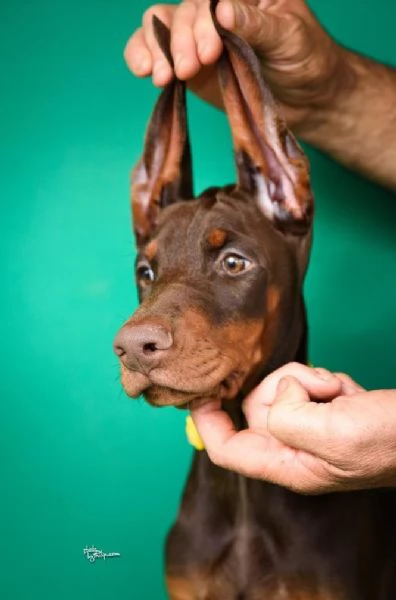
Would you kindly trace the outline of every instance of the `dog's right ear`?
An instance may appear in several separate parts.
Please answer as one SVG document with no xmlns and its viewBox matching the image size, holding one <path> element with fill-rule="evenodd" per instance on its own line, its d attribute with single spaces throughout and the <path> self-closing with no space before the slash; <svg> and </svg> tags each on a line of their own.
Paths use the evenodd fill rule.
<svg viewBox="0 0 396 600">
<path fill-rule="evenodd" d="M 157 224 L 159 215 L 161 209 L 179 200 L 187 200 L 193 197 L 192 169 L 190 148 L 187 124 L 185 83 L 175 79 L 162 90 L 157 101 L 149 123 L 146 135 L 143 154 L 134 169 L 132 175 L 132 206 L 134 230 L 138 246 L 144 244 L 152 234 Z M 168 29 L 158 18 L 153 16 L 153 25 L 155 36 L 164 54 L 173 68 L 173 62 L 170 50 L 170 33 Z"/>
<path fill-rule="evenodd" d="M 256 55 L 248 44 L 236 35 L 222 27 L 216 18 L 216 10 L 219 0 L 209 0 L 214 25 L 224 45 L 224 50 L 219 62 L 220 85 L 234 143 L 239 188 L 247 192 L 257 203 L 260 209 L 277 229 L 288 235 L 304 236 L 310 232 L 313 214 L 313 198 L 310 186 L 309 166 L 308 161 L 297 141 L 280 115 L 271 91 L 262 76 L 260 65 Z"/>
</svg>

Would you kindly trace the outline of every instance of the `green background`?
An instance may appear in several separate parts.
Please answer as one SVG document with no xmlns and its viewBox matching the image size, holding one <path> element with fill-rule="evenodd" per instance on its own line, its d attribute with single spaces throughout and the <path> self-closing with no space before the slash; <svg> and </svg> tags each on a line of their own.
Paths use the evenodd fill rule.
<svg viewBox="0 0 396 600">
<path fill-rule="evenodd" d="M 129 170 L 141 151 L 145 125 L 157 93 L 148 81 L 135 80 L 127 71 L 122 58 L 123 46 L 149 2 L 132 0 L 50 0 L 2 0 L 0 11 L 1 100 L 0 131 L 1 210 L 0 233 L 2 272 L 1 298 L 0 567 L 0 595 L 4 600 L 129 599 L 159 600 L 165 597 L 162 581 L 162 548 L 164 536 L 174 516 L 191 454 L 184 437 L 184 415 L 174 410 L 156 410 L 126 398 L 120 390 L 117 362 L 111 351 L 115 331 L 136 305 L 129 209 Z M 315 244 L 306 290 L 311 328 L 311 357 L 314 363 L 347 371 L 368 387 L 395 387 L 396 290 L 395 273 L 396 202 L 393 195 L 353 175 L 314 151 L 310 151 L 317 210 Z M 394 29 L 396 10 L 393 0 L 315 0 L 312 5 L 325 25 L 343 43 L 385 61 L 396 64 Z M 191 109 L 197 190 L 234 179 L 228 127 L 223 115 L 193 99 Z M 122 553 L 122 558 L 90 565 L 81 553 L 86 543 Z"/>
</svg>

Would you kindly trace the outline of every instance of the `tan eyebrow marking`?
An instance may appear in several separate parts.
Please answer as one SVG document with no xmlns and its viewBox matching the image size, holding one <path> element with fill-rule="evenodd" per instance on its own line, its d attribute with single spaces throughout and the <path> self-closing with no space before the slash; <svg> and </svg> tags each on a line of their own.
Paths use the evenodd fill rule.
<svg viewBox="0 0 396 600">
<path fill-rule="evenodd" d="M 226 231 L 220 228 L 216 228 L 209 232 L 208 237 L 207 235 L 207 240 L 209 244 L 212 248 L 221 248 L 224 244 L 225 243 L 227 234 Z"/>
</svg>

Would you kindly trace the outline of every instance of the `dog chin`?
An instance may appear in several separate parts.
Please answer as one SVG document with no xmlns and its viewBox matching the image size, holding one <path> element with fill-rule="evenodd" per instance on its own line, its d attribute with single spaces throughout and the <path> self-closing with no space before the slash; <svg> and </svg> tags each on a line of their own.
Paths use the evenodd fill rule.
<svg viewBox="0 0 396 600">
<path fill-rule="evenodd" d="M 121 374 L 121 381 L 127 395 L 133 398 L 143 395 L 146 401 L 150 404 L 157 407 L 172 406 L 179 408 L 195 408 L 210 401 L 217 400 L 229 400 L 235 397 L 240 390 L 240 378 L 235 373 L 231 373 L 228 377 L 209 389 L 205 388 L 201 390 L 183 390 L 182 387 L 176 388 L 157 383 L 153 381 L 146 375 L 137 371 L 132 371 L 122 365 Z"/>
<path fill-rule="evenodd" d="M 195 393 L 156 385 L 152 385 L 143 392 L 144 399 L 150 404 L 157 407 L 171 406 L 182 409 L 186 409 L 200 405 L 214 399 L 218 395 L 216 391 L 210 392 L 206 391 L 203 393 Z"/>
<path fill-rule="evenodd" d="M 189 409 L 196 408 L 208 402 L 215 400 L 229 400 L 236 397 L 240 389 L 236 379 L 231 376 L 216 386 L 209 390 L 206 389 L 199 392 L 184 391 L 180 389 L 176 389 L 154 384 L 149 386 L 143 393 L 147 402 L 154 406 L 160 407 L 167 406 L 172 406 L 183 409 Z"/>
</svg>

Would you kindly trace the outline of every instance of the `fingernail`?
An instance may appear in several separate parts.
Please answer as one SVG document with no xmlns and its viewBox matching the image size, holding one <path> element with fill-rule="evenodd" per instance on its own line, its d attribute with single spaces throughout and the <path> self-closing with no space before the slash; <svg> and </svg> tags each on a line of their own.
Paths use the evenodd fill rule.
<svg viewBox="0 0 396 600">
<path fill-rule="evenodd" d="M 334 377 L 332 373 L 326 369 L 322 368 L 316 368 L 315 371 L 317 375 L 321 380 L 326 381 L 330 381 Z"/>
<path fill-rule="evenodd" d="M 357 393 L 356 389 L 352 386 L 347 384 L 342 384 L 342 392 L 347 395 L 353 395 Z"/>
<path fill-rule="evenodd" d="M 284 378 L 279 381 L 277 388 L 277 393 L 282 393 L 288 388 L 289 384 L 289 383 L 288 379 Z"/>
</svg>

